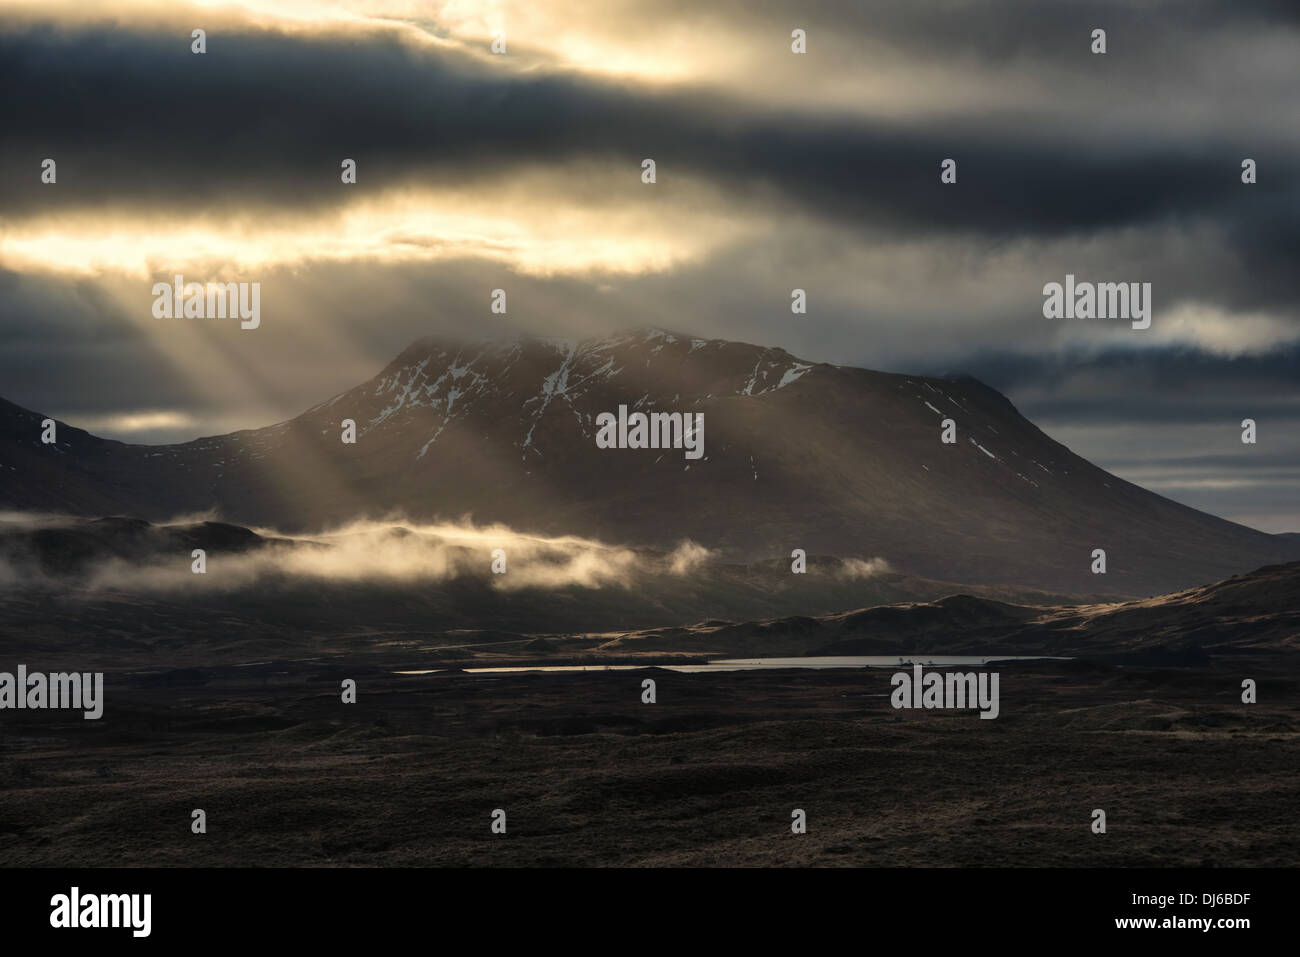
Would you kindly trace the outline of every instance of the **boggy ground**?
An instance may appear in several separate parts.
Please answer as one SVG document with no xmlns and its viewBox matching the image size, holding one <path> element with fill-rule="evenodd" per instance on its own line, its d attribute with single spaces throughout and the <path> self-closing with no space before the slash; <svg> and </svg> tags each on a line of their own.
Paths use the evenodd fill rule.
<svg viewBox="0 0 1300 957">
<path fill-rule="evenodd" d="M 635 865 L 1172 866 L 1293 864 L 1300 849 L 1300 697 L 1296 671 L 1271 659 L 1215 658 L 1208 668 L 1155 670 L 1076 662 L 1002 664 L 1000 718 L 980 721 L 974 711 L 894 711 L 888 704 L 890 670 L 679 674 L 662 670 L 577 674 L 395 676 L 377 664 L 331 661 L 172 673 L 166 681 L 110 674 L 105 715 L 98 723 L 50 711 L 0 714 L 0 864 L 8 866 L 428 865 L 457 866 Z M 358 679 L 358 703 L 342 705 L 338 688 L 344 676 Z M 1241 678 L 1259 681 L 1259 704 L 1240 703 Z M 791 810 L 807 811 L 808 833 L 791 834 Z M 641 681 L 656 679 L 658 703 L 641 704 Z M 192 809 L 206 810 L 208 833 L 191 834 Z M 1107 834 L 1090 832 L 1092 809 L 1106 810 Z M 507 834 L 490 833 L 495 808 L 507 811 Z"/>
</svg>

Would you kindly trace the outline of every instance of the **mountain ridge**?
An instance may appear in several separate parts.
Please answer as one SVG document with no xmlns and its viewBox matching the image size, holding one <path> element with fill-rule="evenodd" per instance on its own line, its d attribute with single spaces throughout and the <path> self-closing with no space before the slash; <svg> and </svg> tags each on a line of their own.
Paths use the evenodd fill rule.
<svg viewBox="0 0 1300 957">
<path fill-rule="evenodd" d="M 1043 433 L 1002 394 L 969 376 L 924 377 L 806 361 L 777 348 L 649 329 L 577 341 L 527 337 L 474 341 L 432 336 L 414 341 L 370 379 L 275 425 L 163 446 L 131 446 L 61 425 L 55 446 L 39 445 L 39 416 L 6 402 L 0 409 L 0 502 L 10 508 L 90 514 L 130 513 L 155 521 L 204 511 L 241 524 L 308 532 L 362 518 L 460 519 L 503 523 L 522 531 L 579 535 L 619 544 L 666 549 L 687 538 L 736 561 L 789 556 L 793 550 L 866 559 L 883 557 L 899 570 L 934 579 L 1135 595 L 1169 592 L 1300 556 L 1300 544 L 1198 512 L 1104 472 Z M 631 411 L 704 413 L 704 453 L 697 462 L 675 449 L 597 449 L 597 417 L 624 405 Z M 1093 548 L 1107 550 L 1107 576 L 1091 574 Z M 940 423 L 950 417 L 957 423 L 957 443 L 940 443 Z M 340 441 L 343 420 L 356 422 L 356 445 Z"/>
</svg>

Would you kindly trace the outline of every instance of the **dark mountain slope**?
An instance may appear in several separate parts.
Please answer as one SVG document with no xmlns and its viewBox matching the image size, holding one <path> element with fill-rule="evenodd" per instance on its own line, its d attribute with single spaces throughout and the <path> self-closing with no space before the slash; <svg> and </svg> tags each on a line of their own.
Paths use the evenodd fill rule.
<svg viewBox="0 0 1300 957">
<path fill-rule="evenodd" d="M 536 339 L 470 344 L 421 339 L 373 379 L 280 425 L 171 446 L 143 447 L 104 441 L 64 426 L 56 446 L 39 445 L 39 416 L 5 403 L 0 412 L 0 505 L 93 514 L 125 512 L 156 520 L 209 508 L 228 521 L 309 532 L 364 517 L 400 514 L 418 520 L 472 518 L 549 534 L 579 534 L 615 543 L 664 549 L 689 538 L 731 559 L 750 561 L 787 557 L 795 547 L 812 554 L 886 559 L 896 571 L 951 581 L 1018 584 L 1077 593 L 1152 594 L 1212 581 L 1265 564 L 1300 557 L 1300 545 L 1180 506 L 1096 468 L 1041 432 L 998 393 L 971 379 L 942 380 L 802 362 L 782 350 L 652 331 L 578 343 Z M 704 412 L 704 458 L 692 462 L 679 450 L 596 448 L 597 416 L 622 404 L 634 411 Z M 940 422 L 949 416 L 957 423 L 957 445 L 940 444 Z M 1092 549 L 1107 550 L 1108 575 L 1090 574 Z M 357 423 L 356 445 L 339 441 L 345 418 Z"/>
</svg>

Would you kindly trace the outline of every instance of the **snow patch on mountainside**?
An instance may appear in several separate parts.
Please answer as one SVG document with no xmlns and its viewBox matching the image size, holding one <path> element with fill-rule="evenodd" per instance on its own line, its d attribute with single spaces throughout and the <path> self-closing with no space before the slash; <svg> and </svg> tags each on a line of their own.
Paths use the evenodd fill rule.
<svg viewBox="0 0 1300 957">
<path fill-rule="evenodd" d="M 525 451 L 531 447 L 533 435 L 537 425 L 554 399 L 558 396 L 566 397 L 569 369 L 576 353 L 576 344 L 568 343 L 565 348 L 563 360 L 559 368 L 543 381 L 540 395 L 528 400 L 525 405 L 540 401 L 540 407 L 533 416 L 530 427 L 521 447 Z"/>
</svg>

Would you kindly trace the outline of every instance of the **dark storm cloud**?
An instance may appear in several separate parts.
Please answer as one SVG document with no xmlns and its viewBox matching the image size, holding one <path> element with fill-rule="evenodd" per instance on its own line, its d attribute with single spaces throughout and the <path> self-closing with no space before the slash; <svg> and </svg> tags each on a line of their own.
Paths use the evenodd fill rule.
<svg viewBox="0 0 1300 957">
<path fill-rule="evenodd" d="M 0 396 L 35 410 L 65 417 L 116 408 L 139 409 L 163 404 L 186 413 L 201 411 L 183 379 L 176 374 L 145 330 L 122 314 L 120 304 L 113 301 L 98 284 L 88 280 L 64 281 L 24 276 L 0 268 Z"/>
<path fill-rule="evenodd" d="M 214 36 L 206 56 L 192 55 L 183 36 L 92 30 L 27 29 L 0 34 L 0 82 L 13 104 L 0 171 L 0 201 L 13 217 L 110 202 L 198 210 L 326 207 L 365 194 L 338 188 L 339 159 L 357 158 L 363 184 L 484 182 L 505 177 L 520 163 L 560 168 L 569 160 L 602 156 L 627 161 L 631 185 L 642 157 L 655 156 L 665 185 L 681 170 L 705 177 L 734 202 L 787 204 L 816 217 L 903 236 L 963 233 L 996 241 L 1029 236 L 1050 237 L 1164 223 L 1208 223 L 1232 238 L 1250 259 L 1252 279 L 1241 286 L 1258 306 L 1291 299 L 1289 272 L 1300 243 L 1300 155 L 1287 141 L 1294 131 L 1262 125 L 1249 142 L 1212 128 L 1191 134 L 1154 127 L 1143 136 L 1108 132 L 1104 111 L 1084 116 L 1046 108 L 971 116 L 924 112 L 904 121 L 766 108 L 721 91 L 655 92 L 574 74 L 515 75 L 457 52 L 420 50 L 377 33 L 358 39 L 256 32 Z M 1062 76 L 1063 36 L 1075 36 L 1069 63 L 1090 57 L 1073 28 L 1095 12 L 1054 5 L 1002 3 L 976 17 L 961 5 L 907 17 L 885 5 L 882 21 L 836 8 L 819 14 L 905 42 L 997 62 L 1012 50 L 1053 63 Z M 1269 4 L 1249 4 L 1233 15 L 1194 4 L 1192 20 L 1206 28 L 1256 26 L 1270 13 L 1282 27 L 1295 19 Z M 1119 96 L 1153 62 L 1150 58 L 1110 60 L 1098 93 Z M 1143 15 L 1143 42 L 1167 47 L 1186 35 L 1185 24 Z M 1246 192 L 1239 183 L 1239 164 L 1246 152 L 1261 163 L 1261 182 Z M 57 191 L 38 183 L 38 162 L 48 154 L 60 162 Z M 950 156 L 959 161 L 959 186 L 939 185 L 939 161 Z M 1133 21 L 1135 12 L 1112 6 L 1108 15 Z"/>
<path fill-rule="evenodd" d="M 1103 0 L 1059 0 L 1045 3 L 1028 0 L 942 0 L 936 3 L 828 3 L 806 11 L 800 5 L 766 0 L 736 0 L 728 5 L 736 14 L 762 12 L 770 21 L 783 23 L 806 14 L 811 21 L 836 29 L 880 37 L 892 47 L 916 54 L 968 55 L 987 61 L 1057 59 L 1081 30 L 1087 36 L 1093 28 L 1101 27 L 1122 40 L 1135 36 L 1139 42 L 1118 42 L 1118 49 L 1139 47 L 1150 53 L 1184 48 L 1189 35 L 1212 35 L 1218 31 L 1239 27 L 1300 28 L 1300 8 L 1290 0 Z M 1167 64 L 1158 64 L 1152 54 L 1146 58 L 1154 69 L 1167 72 Z M 688 1 L 674 5 L 678 10 L 689 5 Z"/>
<path fill-rule="evenodd" d="M 1220 420 L 1236 426 L 1243 417 L 1275 416 L 1300 437 L 1300 345 L 1279 346 L 1264 354 L 1223 357 L 1188 348 L 1118 348 L 1084 353 L 1068 350 L 1049 355 L 1002 352 L 963 358 L 960 371 L 971 375 L 1009 395 L 1018 396 L 1017 405 L 1030 419 L 1090 424 L 1122 420 L 1134 423 L 1183 424 Z M 915 371 L 926 374 L 944 374 L 946 367 L 920 365 Z"/>
</svg>

